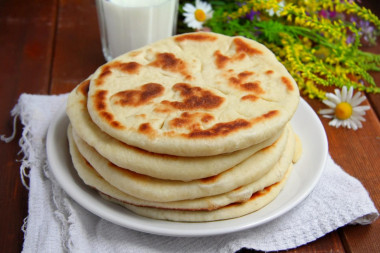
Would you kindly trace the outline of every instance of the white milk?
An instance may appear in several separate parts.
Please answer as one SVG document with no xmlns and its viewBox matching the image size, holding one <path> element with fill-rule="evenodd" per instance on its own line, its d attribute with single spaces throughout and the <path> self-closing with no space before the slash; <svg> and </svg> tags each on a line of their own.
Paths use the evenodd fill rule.
<svg viewBox="0 0 380 253">
<path fill-rule="evenodd" d="M 107 61 L 109 61 L 118 56 L 124 53 L 138 48 L 153 42 L 173 35 L 176 26 L 177 16 L 178 0 L 96 0 L 100 28 L 103 53 Z"/>
</svg>

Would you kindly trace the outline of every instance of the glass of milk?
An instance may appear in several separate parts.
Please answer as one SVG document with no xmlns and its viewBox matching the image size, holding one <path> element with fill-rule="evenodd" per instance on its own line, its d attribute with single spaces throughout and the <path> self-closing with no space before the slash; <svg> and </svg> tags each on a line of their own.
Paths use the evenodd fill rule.
<svg viewBox="0 0 380 253">
<path fill-rule="evenodd" d="M 178 0 L 96 0 L 96 4 L 100 29 L 102 49 L 105 59 L 109 61 L 118 56 L 129 51 L 136 49 L 153 42 L 170 36 L 174 34 L 176 29 L 178 6 Z"/>
</svg>

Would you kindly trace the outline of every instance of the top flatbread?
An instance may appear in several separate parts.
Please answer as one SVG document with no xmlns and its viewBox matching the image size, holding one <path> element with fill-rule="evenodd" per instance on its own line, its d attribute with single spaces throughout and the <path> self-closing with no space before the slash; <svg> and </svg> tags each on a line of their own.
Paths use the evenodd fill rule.
<svg viewBox="0 0 380 253">
<path fill-rule="evenodd" d="M 168 38 L 121 56 L 102 66 L 94 73 L 91 79 L 87 105 L 90 116 L 96 125 L 111 136 L 130 145 L 153 152 L 182 156 L 208 156 L 231 152 L 246 148 L 269 138 L 282 129 L 295 112 L 299 99 L 299 92 L 295 81 L 270 50 L 257 42 L 241 37 L 232 37 L 211 33 L 189 33 Z"/>
</svg>

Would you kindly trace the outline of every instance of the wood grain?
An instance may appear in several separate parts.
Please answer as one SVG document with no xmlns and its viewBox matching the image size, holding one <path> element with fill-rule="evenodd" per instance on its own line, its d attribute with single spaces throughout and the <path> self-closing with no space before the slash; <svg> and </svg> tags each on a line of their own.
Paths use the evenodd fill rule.
<svg viewBox="0 0 380 253">
<path fill-rule="evenodd" d="M 57 94 L 71 91 L 76 85 L 87 77 L 96 70 L 96 68 L 105 63 L 101 48 L 95 3 L 95 0 L 61 0 L 58 21 L 57 34 L 55 44 L 55 53 L 53 61 L 53 67 L 50 94 Z"/>
<path fill-rule="evenodd" d="M 52 47 L 54 39 L 57 7 L 57 1 L 29 1 L 13 0 L 0 2 L 0 92 L 1 96 L 0 103 L 0 134 L 10 135 L 12 131 L 12 120 L 9 112 L 16 103 L 20 94 L 24 92 L 38 94 L 36 93 L 47 94 L 50 77 L 52 54 Z M 21 228 L 24 219 L 27 215 L 27 191 L 21 183 L 19 169 L 21 156 L 17 155 L 20 149 L 17 142 L 22 130 L 20 124 L 17 129 L 18 133 L 14 141 L 8 144 L 0 142 L 1 153 L 0 158 L 1 169 L 0 186 L 0 252 L 20 252 L 22 248 L 23 234 Z"/>
</svg>

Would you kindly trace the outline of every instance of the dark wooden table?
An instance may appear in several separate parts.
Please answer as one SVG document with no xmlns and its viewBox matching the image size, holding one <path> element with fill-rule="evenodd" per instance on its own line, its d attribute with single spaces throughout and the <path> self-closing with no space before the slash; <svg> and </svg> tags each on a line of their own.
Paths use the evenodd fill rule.
<svg viewBox="0 0 380 253">
<path fill-rule="evenodd" d="M 89 75 L 99 66 L 105 62 L 101 50 L 95 5 L 95 0 L 0 0 L 0 134 L 12 134 L 12 119 L 9 113 L 21 93 L 46 94 L 56 94 L 68 92 Z M 328 136 L 330 153 L 335 161 L 350 174 L 360 180 L 368 191 L 378 209 L 380 209 L 380 125 L 379 121 L 380 111 L 380 95 L 370 95 L 367 102 L 371 105 L 371 110 L 367 112 L 364 127 L 358 131 L 329 127 L 327 119 L 322 119 Z M 21 157 L 18 153 L 20 149 L 17 142 L 22 129 L 19 123 L 16 139 L 8 145 L 0 141 L 0 162 L 1 166 L 0 185 L 0 252 L 20 252 L 23 244 L 23 234 L 21 227 L 27 214 L 28 202 L 28 192 L 21 183 L 19 171 Z M 363 226 L 345 226 L 309 244 L 290 251 L 292 252 L 380 252 L 380 218 L 374 224 Z M 379 11 L 376 7 L 376 1 L 365 1 L 366 5 L 379 16 Z M 306 99 L 315 110 L 325 107 L 318 101 Z M 367 50 L 380 53 L 380 44 Z M 380 73 L 374 73 L 375 80 L 380 84 Z"/>
</svg>

